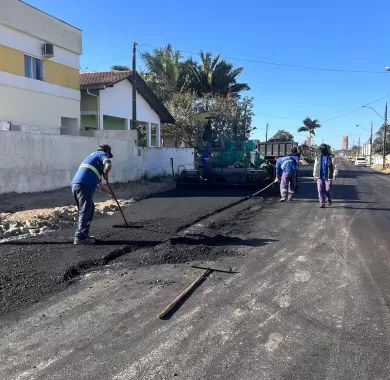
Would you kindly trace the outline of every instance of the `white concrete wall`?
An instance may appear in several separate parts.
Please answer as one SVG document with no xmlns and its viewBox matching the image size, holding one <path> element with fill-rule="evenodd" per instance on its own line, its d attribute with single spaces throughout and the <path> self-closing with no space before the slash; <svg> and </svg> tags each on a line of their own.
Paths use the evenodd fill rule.
<svg viewBox="0 0 390 380">
<path fill-rule="evenodd" d="M 15 0 L 0 0 L 0 23 L 26 34 L 35 37 L 63 48 L 69 51 L 80 55 L 82 51 L 81 31 L 65 22 L 21 1 Z"/>
<path fill-rule="evenodd" d="M 159 148 L 137 148 L 134 142 L 135 138 L 135 131 L 109 131 L 101 132 L 98 137 L 93 138 L 74 136 L 48 135 L 18 132 L 0 131 L 0 193 L 17 192 L 34 192 L 51 190 L 68 186 L 81 161 L 99 145 L 105 143 L 111 145 L 114 157 L 113 161 L 112 182 L 126 182 L 140 178 L 146 172 L 153 175 L 165 173 L 171 174 L 170 157 L 174 158 L 175 169 L 180 165 L 193 166 L 193 149 Z"/>
<path fill-rule="evenodd" d="M 135 177 L 138 178 L 145 173 L 152 176 L 164 173 L 170 175 L 172 172 L 170 158 L 173 158 L 174 173 L 178 173 L 179 168 L 180 172 L 183 166 L 188 169 L 193 168 L 194 166 L 194 150 L 191 148 L 140 148 L 141 156 L 136 157 L 135 163 L 136 165 L 136 170 Z"/>
<path fill-rule="evenodd" d="M 376 154 L 372 156 L 372 160 L 374 165 L 384 164 L 383 163 L 383 156 L 381 155 Z M 390 155 L 389 153 L 386 157 L 386 164 L 389 164 L 390 162 Z"/>
</svg>

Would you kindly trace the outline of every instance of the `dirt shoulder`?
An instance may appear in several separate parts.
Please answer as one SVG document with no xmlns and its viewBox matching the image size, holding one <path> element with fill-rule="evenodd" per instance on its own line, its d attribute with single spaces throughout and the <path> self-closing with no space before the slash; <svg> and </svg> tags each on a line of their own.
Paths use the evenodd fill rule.
<svg viewBox="0 0 390 380">
<path fill-rule="evenodd" d="M 379 164 L 375 164 L 377 165 L 372 165 L 371 168 L 376 171 L 382 173 L 386 174 L 390 174 L 390 165 L 387 164 L 385 168 L 386 169 L 383 169 L 383 165 Z"/>
</svg>

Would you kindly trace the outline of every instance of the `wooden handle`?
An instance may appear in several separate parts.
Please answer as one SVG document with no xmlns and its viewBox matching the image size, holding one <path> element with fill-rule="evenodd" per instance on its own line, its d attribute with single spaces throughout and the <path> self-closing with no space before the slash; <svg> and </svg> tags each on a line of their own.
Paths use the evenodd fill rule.
<svg viewBox="0 0 390 380">
<path fill-rule="evenodd" d="M 108 180 L 106 180 L 106 182 L 112 195 L 112 196 L 117 204 L 118 207 L 120 212 L 121 212 L 123 218 L 126 226 L 128 226 L 128 223 L 126 219 L 122 209 L 120 205 L 118 200 L 115 195 Z"/>
<path fill-rule="evenodd" d="M 188 293 L 205 277 L 213 271 L 209 268 L 207 268 L 204 272 L 191 283 L 180 295 L 163 310 L 158 316 L 159 320 L 165 317 Z"/>
</svg>

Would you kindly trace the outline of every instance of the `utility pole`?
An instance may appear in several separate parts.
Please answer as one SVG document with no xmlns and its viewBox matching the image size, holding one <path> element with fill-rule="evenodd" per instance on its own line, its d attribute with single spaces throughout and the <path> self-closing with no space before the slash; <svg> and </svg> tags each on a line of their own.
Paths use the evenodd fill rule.
<svg viewBox="0 0 390 380">
<path fill-rule="evenodd" d="M 358 144 L 358 157 L 362 156 L 361 155 L 361 150 L 360 141 L 360 137 L 359 135 Z"/>
<path fill-rule="evenodd" d="M 132 114 L 133 128 L 130 129 L 137 129 L 137 116 L 136 95 L 136 66 L 136 48 L 137 44 L 135 41 L 133 44 L 132 69 Z"/>
<path fill-rule="evenodd" d="M 387 101 L 385 106 L 384 123 L 383 140 L 383 170 L 385 170 L 386 164 L 386 150 L 387 126 Z"/>
<path fill-rule="evenodd" d="M 370 167 L 372 164 L 372 143 L 373 143 L 372 139 L 373 123 L 371 120 L 370 135 Z"/>
<path fill-rule="evenodd" d="M 268 125 L 269 125 L 267 121 L 266 125 L 266 129 L 265 142 L 269 141 L 268 140 Z"/>
</svg>

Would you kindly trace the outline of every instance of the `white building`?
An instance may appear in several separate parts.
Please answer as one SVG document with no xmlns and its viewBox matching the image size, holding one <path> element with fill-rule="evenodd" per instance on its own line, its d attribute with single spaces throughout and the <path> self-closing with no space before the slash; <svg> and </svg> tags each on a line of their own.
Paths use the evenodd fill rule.
<svg viewBox="0 0 390 380">
<path fill-rule="evenodd" d="M 80 73 L 81 100 L 81 129 L 93 131 L 112 130 L 126 130 L 137 129 L 137 144 L 140 146 L 157 147 L 161 147 L 161 123 L 174 123 L 174 119 L 142 78 L 137 73 L 136 80 L 136 86 L 137 94 L 136 98 L 137 122 L 137 128 L 134 127 L 132 111 L 132 96 L 133 76 L 132 72 L 126 71 L 110 71 L 106 72 Z"/>
<path fill-rule="evenodd" d="M 15 130 L 20 130 L 30 129 L 57 134 L 61 134 L 61 129 L 65 131 L 78 128 L 80 115 L 79 69 L 79 57 L 82 51 L 82 34 L 80 30 L 19 0 L 0 0 L 0 128 Z"/>
</svg>

